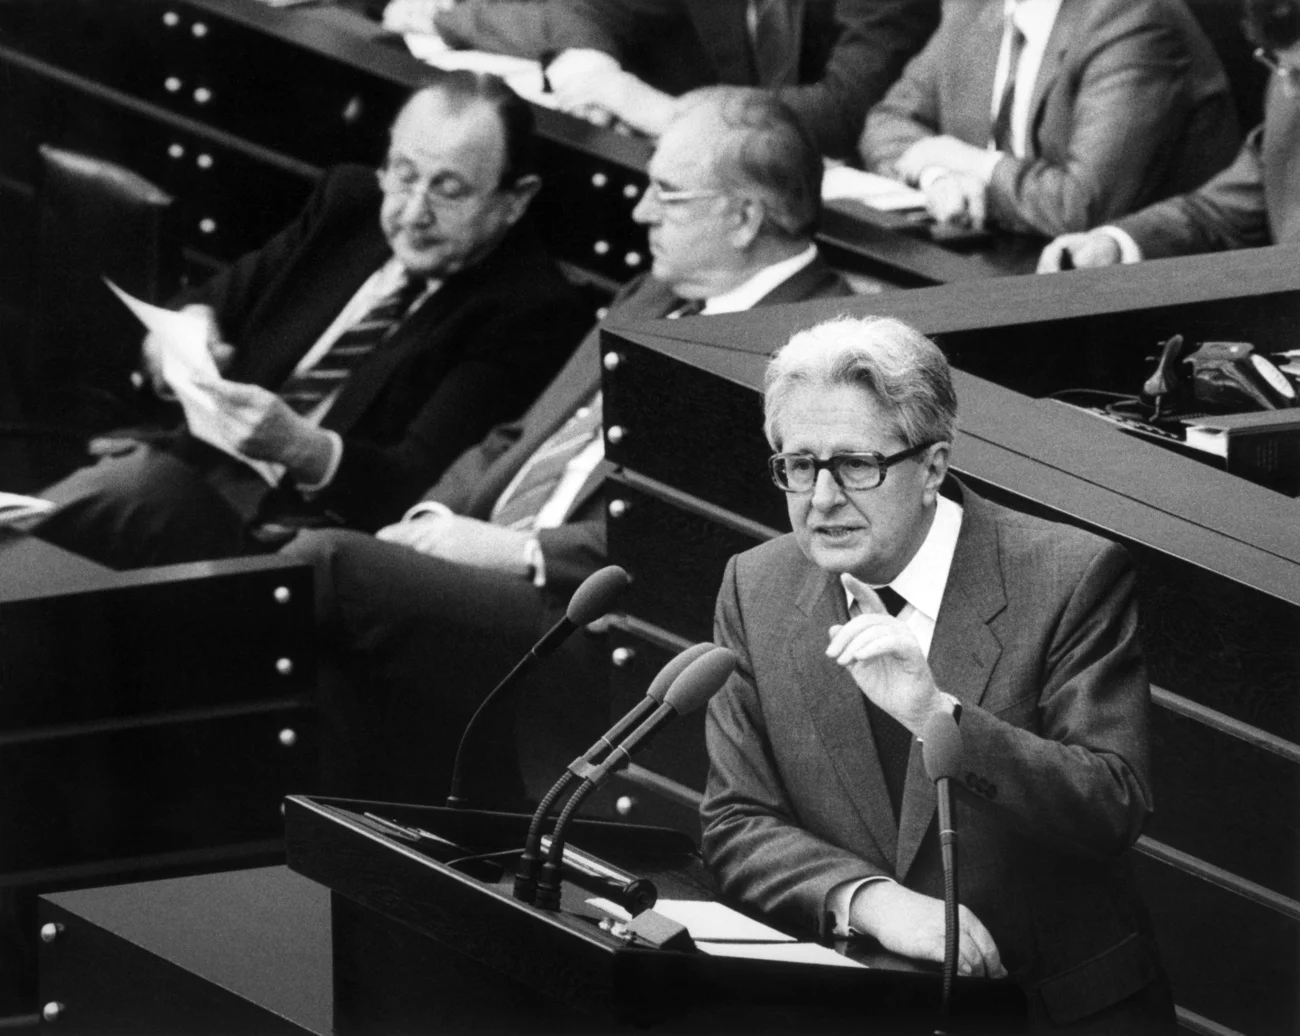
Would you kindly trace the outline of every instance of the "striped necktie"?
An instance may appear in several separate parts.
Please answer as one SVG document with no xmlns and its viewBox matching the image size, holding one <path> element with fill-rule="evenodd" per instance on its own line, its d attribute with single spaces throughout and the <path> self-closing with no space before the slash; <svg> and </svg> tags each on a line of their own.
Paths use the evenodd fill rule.
<svg viewBox="0 0 1300 1036">
<path fill-rule="evenodd" d="M 398 285 L 382 297 L 354 324 L 343 332 L 312 367 L 300 373 L 293 374 L 282 384 L 279 394 L 296 413 L 307 414 L 345 383 L 349 376 L 399 325 L 414 301 L 426 289 L 426 281 L 404 274 Z"/>
<path fill-rule="evenodd" d="M 874 703 L 864 693 L 864 700 L 891 805 L 896 819 L 901 816 L 901 805 L 911 749 L 912 736 L 905 726 Z M 890 586 L 874 589 L 891 616 L 897 616 L 906 605 L 905 599 Z M 850 611 L 852 616 L 860 613 L 855 601 Z"/>
<path fill-rule="evenodd" d="M 538 514 L 557 489 L 569 463 L 601 434 L 602 418 L 602 394 L 598 391 L 587 404 L 581 407 L 527 459 L 512 489 L 498 500 L 492 516 L 492 523 L 529 532 L 534 531 Z"/>
<path fill-rule="evenodd" d="M 1007 16 L 1006 29 L 1010 42 L 1006 77 L 991 131 L 991 141 L 995 149 L 1008 154 L 1012 154 L 1012 117 L 1016 91 L 1018 68 L 1027 38 L 1016 23 L 1013 16 Z"/>
</svg>

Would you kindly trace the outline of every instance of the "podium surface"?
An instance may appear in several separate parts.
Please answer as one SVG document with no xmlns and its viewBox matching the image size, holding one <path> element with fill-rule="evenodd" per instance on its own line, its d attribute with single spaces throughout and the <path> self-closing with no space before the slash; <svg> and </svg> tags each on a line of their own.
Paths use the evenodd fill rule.
<svg viewBox="0 0 1300 1036">
<path fill-rule="evenodd" d="M 599 894 L 565 879 L 559 910 L 546 911 L 512 897 L 513 875 L 528 816 L 295 796 L 286 800 L 286 844 L 290 867 L 332 889 L 336 1032 L 482 1030 L 508 1032 L 610 1032 L 643 1028 L 672 1033 L 775 1032 L 934 1032 L 942 989 L 939 968 L 879 952 L 857 952 L 828 964 L 655 948 L 601 924 L 605 914 L 588 902 Z M 691 839 L 667 829 L 579 820 L 569 832 L 568 843 L 622 872 L 655 882 L 660 899 L 715 900 L 715 895 Z M 1024 1021 L 1023 995 L 1009 983 L 959 978 L 954 1003 L 963 1032 L 1014 1032 Z"/>
</svg>

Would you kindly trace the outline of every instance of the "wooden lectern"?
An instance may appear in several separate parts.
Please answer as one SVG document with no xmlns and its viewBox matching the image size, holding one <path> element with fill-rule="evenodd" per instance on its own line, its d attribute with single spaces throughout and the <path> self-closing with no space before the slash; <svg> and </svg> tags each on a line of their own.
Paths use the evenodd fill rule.
<svg viewBox="0 0 1300 1036">
<path fill-rule="evenodd" d="M 524 815 L 297 796 L 286 799 L 286 839 L 289 867 L 331 889 L 336 1032 L 608 1032 L 635 1027 L 675 1033 L 833 1032 L 930 1033 L 937 1027 L 940 971 L 881 952 L 852 954 L 863 967 L 745 958 L 654 948 L 616 933 L 588 901 L 597 894 L 566 880 L 559 911 L 545 911 L 512 898 L 513 870 L 530 819 Z M 621 872 L 654 881 L 661 899 L 714 899 L 694 842 L 681 833 L 662 828 L 577 821 L 567 841 Z M 1023 1028 L 1024 1004 L 1020 990 L 1008 982 L 959 980 L 955 1032 L 1014 1032 Z"/>
</svg>

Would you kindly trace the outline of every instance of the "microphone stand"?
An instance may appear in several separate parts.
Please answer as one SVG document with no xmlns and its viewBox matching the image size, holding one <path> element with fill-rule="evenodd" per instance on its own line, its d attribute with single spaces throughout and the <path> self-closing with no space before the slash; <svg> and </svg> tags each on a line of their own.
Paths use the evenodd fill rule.
<svg viewBox="0 0 1300 1036">
<path fill-rule="evenodd" d="M 951 1016 L 951 1000 L 957 972 L 959 941 L 958 905 L 959 901 L 957 832 L 953 810 L 951 779 L 960 773 L 962 748 L 960 731 L 953 715 L 945 711 L 934 714 L 922 730 L 923 760 L 927 774 L 935 785 L 936 792 L 941 859 L 944 877 L 945 946 L 940 1014 L 942 1028 L 938 1032 L 947 1031 Z"/>
</svg>

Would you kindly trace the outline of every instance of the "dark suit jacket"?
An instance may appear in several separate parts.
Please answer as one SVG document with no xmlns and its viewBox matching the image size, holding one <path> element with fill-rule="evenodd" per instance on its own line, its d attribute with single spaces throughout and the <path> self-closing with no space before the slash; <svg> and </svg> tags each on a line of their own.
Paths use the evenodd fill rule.
<svg viewBox="0 0 1300 1036">
<path fill-rule="evenodd" d="M 1148 258 L 1300 241 L 1300 98 L 1291 97 L 1273 81 L 1270 85 L 1265 107 L 1265 122 L 1251 133 L 1231 166 L 1195 191 L 1160 202 L 1117 223 L 1131 235 Z"/>
<path fill-rule="evenodd" d="M 457 513 L 486 520 L 499 496 L 524 463 L 600 386 L 599 330 L 593 328 L 569 362 L 520 421 L 497 427 L 478 445 L 461 455 L 423 499 L 442 503 Z M 548 583 L 564 600 L 584 578 L 606 563 L 604 516 L 596 494 L 609 468 L 603 461 L 584 483 L 561 526 L 538 533 L 545 561 Z M 607 319 L 625 322 L 664 317 L 680 302 L 664 284 L 644 274 L 624 287 L 612 302 Z M 844 281 L 819 258 L 766 295 L 758 305 L 772 305 L 851 294 Z"/>
<path fill-rule="evenodd" d="M 1126 854 L 1152 808 L 1147 752 L 1148 684 L 1139 651 L 1131 565 L 1123 549 L 1089 534 L 1012 512 L 985 501 L 951 480 L 948 490 L 963 498 L 964 517 L 928 660 L 937 684 L 961 700 L 964 785 L 957 793 L 962 900 L 991 931 L 1007 967 L 1054 1022 L 1061 1025 L 1123 1000 L 1160 972 L 1145 913 L 1133 885 Z M 847 621 L 839 579 L 810 564 L 789 534 L 731 559 L 719 597 L 714 639 L 739 655 L 738 672 L 710 704 L 707 726 L 711 770 L 702 811 L 705 857 L 729 894 L 788 923 L 821 926 L 827 894 L 841 882 L 886 875 L 932 897 L 943 897 L 942 871 L 934 828 L 935 796 L 914 740 L 899 822 L 892 813 L 861 692 L 849 674 L 824 654 L 830 625 Z"/>
<path fill-rule="evenodd" d="M 371 530 L 396 519 L 461 451 L 481 438 L 494 424 L 521 413 L 563 363 L 590 322 L 589 310 L 546 255 L 525 220 L 482 262 L 450 277 L 399 329 L 355 370 L 322 423 L 344 437 L 343 459 L 334 482 L 314 501 L 353 526 Z M 344 165 L 329 172 L 300 216 L 259 250 L 245 256 L 180 302 L 203 302 L 215 308 L 220 328 L 238 351 L 228 377 L 276 390 L 366 279 L 392 255 L 377 220 L 381 196 L 372 169 Z"/>
<path fill-rule="evenodd" d="M 763 86 L 755 66 L 746 23 L 746 0 L 549 0 L 545 3 L 469 0 L 438 16 L 438 29 L 460 44 L 533 56 L 570 47 L 594 48 L 615 55 L 624 67 L 660 90 L 676 95 L 701 86 L 716 84 Z M 938 0 L 786 0 L 801 9 L 799 85 L 780 90 L 780 96 L 802 117 L 823 153 L 839 157 L 852 153 L 866 111 L 885 91 L 938 24 Z"/>
<path fill-rule="evenodd" d="M 995 168 L 988 195 L 990 218 L 1003 227 L 1051 235 L 1088 229 L 1148 203 L 1197 186 L 1228 164 L 1239 143 L 1234 104 L 1225 74 L 1215 52 L 1182 0 L 1063 0 L 1033 89 L 1026 157 L 1004 159 Z M 940 28 L 867 119 L 859 150 L 868 168 L 888 170 L 913 142 L 944 133 L 984 148 L 991 132 L 992 89 L 1003 30 L 1002 0 L 948 0 Z"/>
</svg>

